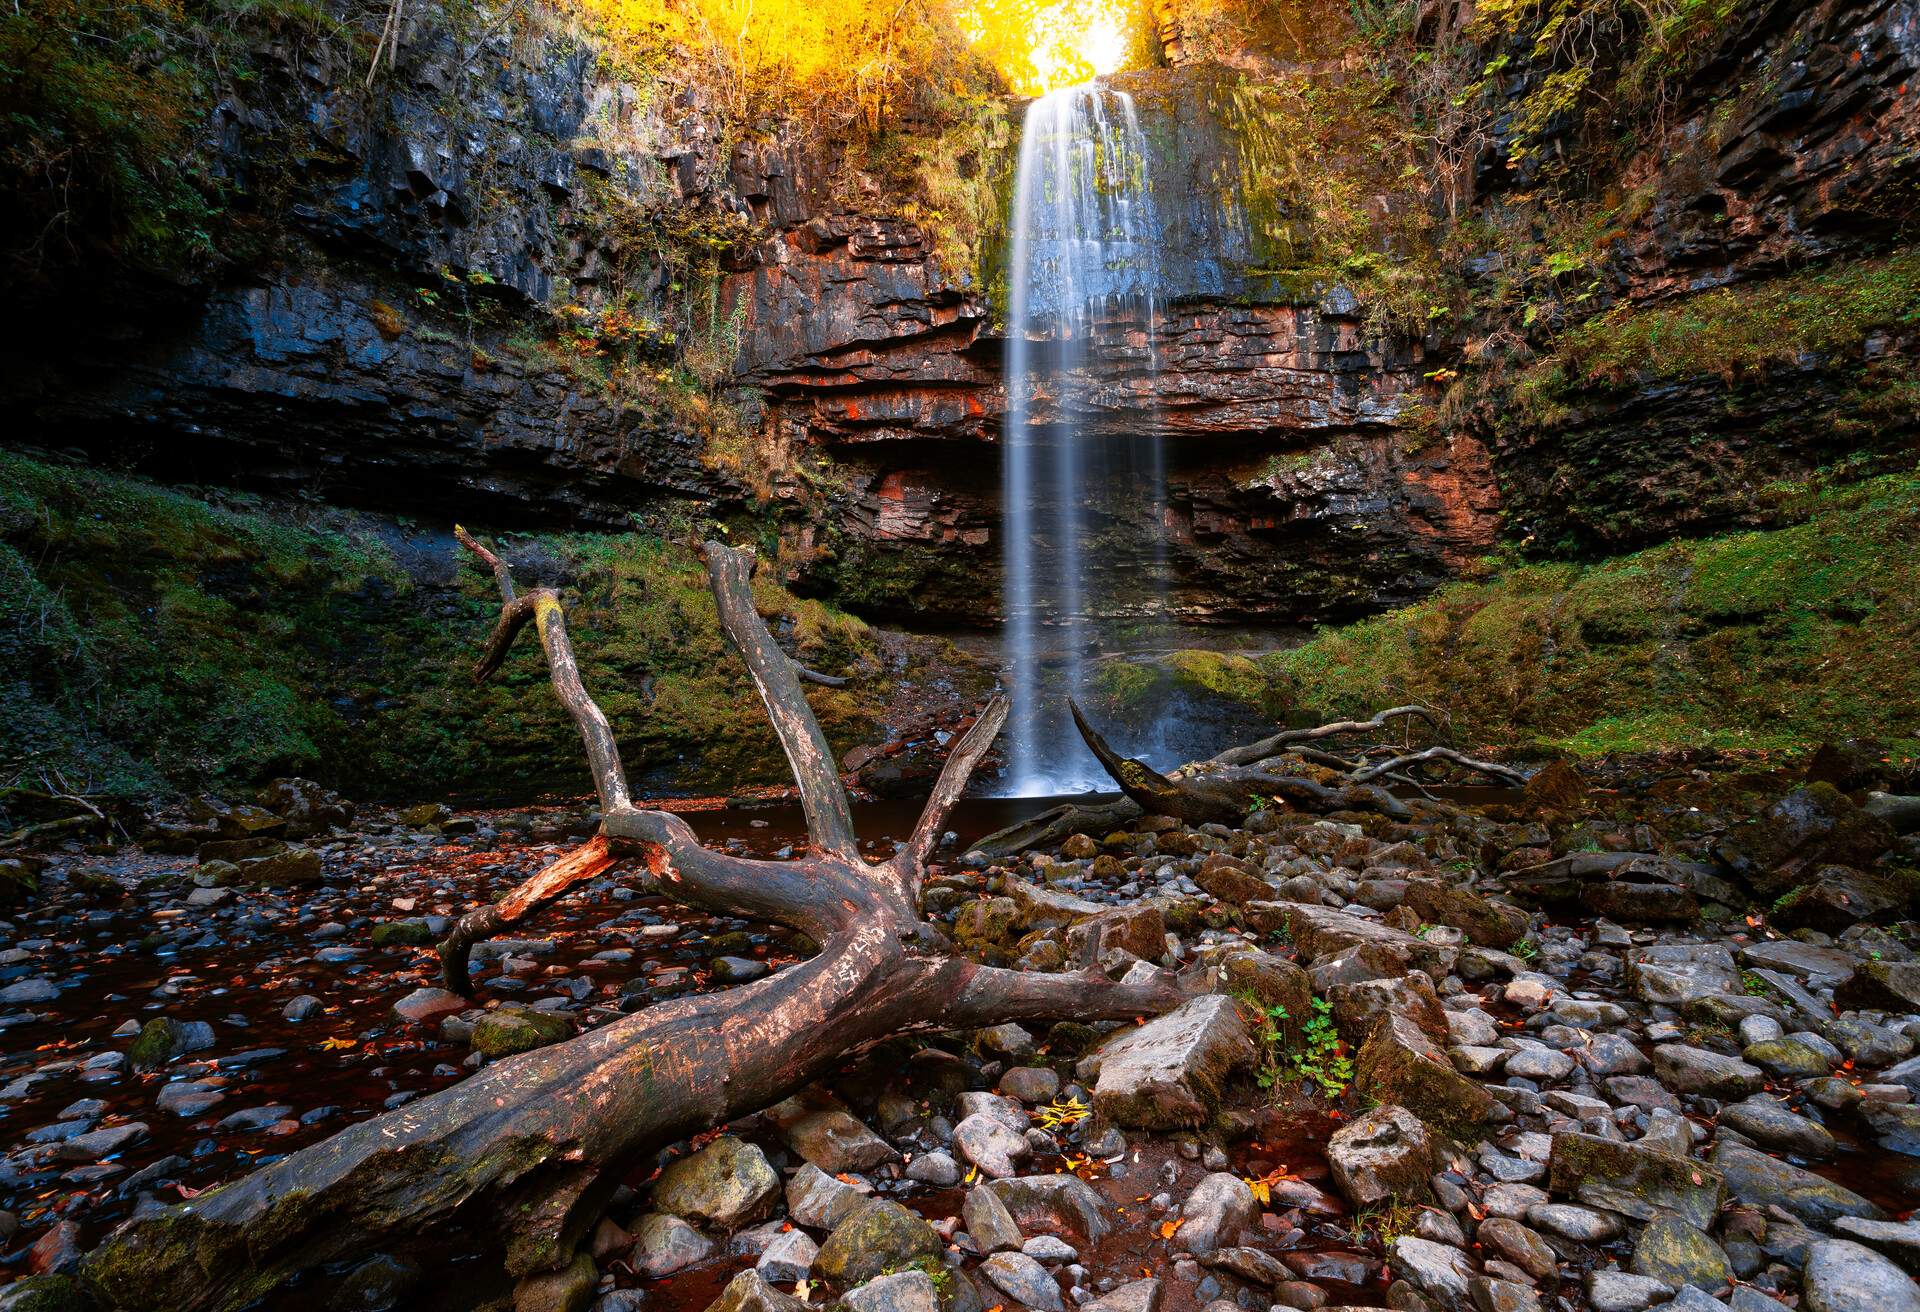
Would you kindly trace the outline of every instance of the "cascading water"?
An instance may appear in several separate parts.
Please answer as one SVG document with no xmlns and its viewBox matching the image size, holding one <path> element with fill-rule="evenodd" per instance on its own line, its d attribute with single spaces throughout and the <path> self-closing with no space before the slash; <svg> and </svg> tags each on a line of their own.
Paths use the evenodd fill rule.
<svg viewBox="0 0 1920 1312">
<path fill-rule="evenodd" d="M 1152 424 L 1131 424 L 1127 438 L 1087 433 L 1079 408 L 1096 394 L 1101 411 L 1151 406 L 1159 233 L 1149 187 L 1145 142 L 1130 96 L 1096 82 L 1048 93 L 1027 107 L 1021 141 L 1012 222 L 1006 376 L 1009 399 L 1004 437 L 1003 524 L 1007 660 L 1012 701 L 1006 793 L 1027 797 L 1110 786 L 1071 726 L 1065 698 L 1085 698 L 1087 660 L 1119 617 L 1157 617 L 1164 609 L 1164 561 L 1158 554 L 1165 476 Z M 1144 522 L 1151 552 L 1121 588 L 1112 569 L 1089 570 L 1095 534 L 1125 520 Z M 1125 383 L 1090 379 L 1087 366 L 1095 353 L 1124 362 Z"/>
</svg>

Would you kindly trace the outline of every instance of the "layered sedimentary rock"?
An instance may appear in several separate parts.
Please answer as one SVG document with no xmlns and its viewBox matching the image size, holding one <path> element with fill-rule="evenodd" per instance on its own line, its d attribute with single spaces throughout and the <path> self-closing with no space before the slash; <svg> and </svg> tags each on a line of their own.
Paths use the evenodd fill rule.
<svg viewBox="0 0 1920 1312">
<path fill-rule="evenodd" d="M 1088 486 L 1082 496 L 1120 507 L 1089 563 L 1093 570 L 1134 575 L 1164 550 L 1171 570 L 1173 609 L 1184 618 L 1311 620 L 1416 597 L 1493 540 L 1495 504 L 1484 451 L 1469 437 L 1409 451 L 1397 421 L 1424 385 L 1418 345 L 1388 350 L 1370 342 L 1359 302 L 1338 288 L 1311 304 L 1236 302 L 1193 296 L 1099 327 L 1084 367 L 1041 379 L 1026 406 L 1039 440 L 1070 415 L 1084 441 L 1116 444 L 1151 436 L 1165 441 L 1169 500 L 1156 520 L 1127 488 Z M 767 243 L 730 290 L 744 311 L 742 379 L 764 391 L 777 425 L 831 458 L 839 483 L 830 520 L 789 530 L 808 577 L 867 608 L 950 621 L 991 619 L 996 600 L 979 585 L 999 564 L 998 464 L 1007 401 L 1000 367 L 1006 343 L 984 300 L 947 285 L 918 228 L 900 223 L 847 219 L 813 222 Z"/>
<path fill-rule="evenodd" d="M 1625 168 L 1618 191 L 1624 200 L 1594 287 L 1620 313 L 1676 305 L 1702 290 L 1725 287 L 1766 297 L 1770 283 L 1815 263 L 1865 260 L 1898 241 L 1920 195 L 1920 98 L 1920 4 L 1826 0 L 1812 6 L 1777 0 L 1748 7 L 1715 36 L 1718 46 L 1680 90 L 1666 130 L 1650 139 Z M 1539 545 L 1612 552 L 1681 535 L 1769 522 L 1764 488 L 1859 452 L 1909 451 L 1920 438 L 1920 409 L 1911 398 L 1920 369 L 1920 335 L 1910 330 L 1864 334 L 1859 343 L 1757 368 L 1737 357 L 1717 361 L 1712 370 L 1681 377 L 1652 357 L 1641 375 L 1570 389 L 1552 417 L 1494 411 L 1478 427 L 1492 446 L 1512 524 Z M 1782 333 L 1846 318 L 1855 311 L 1836 299 L 1779 315 Z M 1704 310 L 1695 333 L 1716 327 Z"/>
</svg>

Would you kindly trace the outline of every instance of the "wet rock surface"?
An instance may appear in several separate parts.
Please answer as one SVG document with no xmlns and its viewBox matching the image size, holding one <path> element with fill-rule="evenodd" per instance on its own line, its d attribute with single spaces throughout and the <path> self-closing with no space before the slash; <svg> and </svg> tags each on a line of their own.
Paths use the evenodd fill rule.
<svg viewBox="0 0 1920 1312">
<path fill-rule="evenodd" d="M 1031 969 L 1182 970 L 1194 997 L 1170 1014 L 1121 1024 L 1020 1025 L 886 1045 L 784 1102 L 662 1153 L 620 1187 L 573 1261 L 520 1285 L 522 1306 L 790 1312 L 828 1296 L 859 1312 L 1098 1308 L 1111 1312 L 1386 1306 L 1405 1312 L 1644 1312 L 1767 1311 L 1760 1301 L 1887 1312 L 1912 1307 L 1920 1241 L 1903 1217 L 1920 1197 L 1920 1165 L 1908 1167 L 1920 1014 L 1836 1006 L 1861 968 L 1912 961 L 1898 931 L 1906 906 L 1871 909 L 1841 932 L 1773 929 L 1760 902 L 1681 922 L 1566 919 L 1537 905 L 1539 854 L 1595 877 L 1660 861 L 1679 879 L 1749 813 L 1680 788 L 1621 817 L 1587 807 L 1544 826 L 1520 793 L 1473 807 L 1423 803 L 1410 821 L 1268 813 L 1256 826 L 1188 828 L 1159 818 L 1007 862 L 965 857 L 965 837 L 928 871 L 971 953 Z M 419 924 L 429 932 L 562 849 L 570 812 L 392 815 L 374 810 L 302 840 L 322 859 L 321 880 L 194 904 L 184 858 L 50 853 L 42 900 L 16 909 L 5 948 L 5 1176 L 15 1273 L 59 1280 L 118 1217 L 191 1194 L 496 1059 L 492 1033 L 558 1037 L 676 992 L 725 986 L 743 960 L 777 971 L 801 954 L 777 934 L 676 909 L 617 871 L 511 937 L 477 945 L 474 1004 L 438 991 L 432 947 L 376 927 Z M 766 855 L 793 846 L 790 834 L 745 809 L 704 819 L 714 841 Z M 448 1306 L 451 1295 L 369 1267 L 366 1286 Z M 1590 843 L 1644 849 L 1634 862 L 1576 862 L 1552 849 Z M 69 875 L 84 861 L 123 884 L 119 899 Z M 1401 893 L 1411 881 L 1432 881 L 1416 913 Z M 1773 883 L 1773 872 L 1726 872 L 1722 881 Z"/>
</svg>

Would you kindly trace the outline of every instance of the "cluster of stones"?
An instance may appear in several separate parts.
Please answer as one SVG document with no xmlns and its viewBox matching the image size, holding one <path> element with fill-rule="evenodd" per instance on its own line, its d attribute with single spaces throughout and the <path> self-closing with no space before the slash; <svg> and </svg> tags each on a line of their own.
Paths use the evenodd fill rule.
<svg viewBox="0 0 1920 1312">
<path fill-rule="evenodd" d="M 1239 828 L 1147 817 L 1121 831 L 1000 864 L 969 854 L 932 867 L 922 897 L 969 955 L 1034 971 L 1094 968 L 1114 977 L 1174 966 L 1194 985 L 1191 1000 L 1167 1015 L 1122 1025 L 1009 1026 L 881 1049 L 833 1081 L 728 1127 L 723 1138 L 668 1150 L 651 1185 L 620 1190 L 572 1266 L 520 1283 L 517 1312 L 633 1312 L 652 1284 L 719 1268 L 731 1278 L 709 1312 L 793 1312 L 834 1299 L 851 1312 L 978 1312 L 990 1308 L 1302 1312 L 1379 1300 L 1405 1312 L 1642 1312 L 1642 1308 L 1920 1312 L 1920 1224 L 1902 1220 L 1897 1195 L 1920 1196 L 1920 1163 L 1850 1188 L 1832 1178 L 1869 1143 L 1901 1155 L 1920 1149 L 1920 963 L 1901 937 L 1920 811 L 1909 800 L 1797 787 L 1748 820 L 1647 804 L 1629 821 L 1605 820 L 1568 771 L 1546 773 L 1517 805 L 1484 811 L 1418 806 L 1413 821 L 1258 810 Z M 477 1009 L 427 988 L 398 1000 L 394 1019 L 476 1047 L 468 1066 L 572 1033 L 619 1008 L 569 1009 L 567 994 Z M 1339 1127 L 1312 1158 L 1262 1173 L 1257 1141 L 1290 1121 L 1320 1125 L 1333 1112 Z M 207 1034 L 164 1017 L 139 1030 L 122 1062 L 189 1063 Z M 398 1305 L 424 1273 L 389 1256 L 357 1275 L 363 1306 Z M 1346 1070 L 1319 1082 L 1301 1078 L 1310 1022 L 1337 1035 Z M 484 947 L 508 982 L 542 950 L 528 939 Z M 183 1105 L 206 1091 L 176 1078 L 162 1096 Z"/>
<path fill-rule="evenodd" d="M 1584 820 L 1578 781 L 1559 771 L 1501 817 L 1436 809 L 1409 823 L 1258 812 L 1240 829 L 1150 817 L 1112 836 L 1069 838 L 1057 852 L 994 865 L 972 855 L 933 872 L 924 895 L 972 955 L 1030 970 L 1187 968 L 1203 991 L 1170 1015 L 1119 1028 L 1058 1024 L 1043 1039 L 1009 1025 L 886 1061 L 731 1128 L 738 1134 L 676 1161 L 595 1238 L 602 1259 L 627 1245 L 633 1267 L 655 1277 L 724 1259 L 743 1267 L 708 1312 L 795 1312 L 822 1289 L 854 1312 L 975 1312 L 988 1306 L 1152 1312 L 1160 1305 L 1309 1311 L 1377 1297 L 1403 1312 L 1594 1312 L 1920 1309 L 1920 1224 L 1818 1172 L 1870 1141 L 1901 1153 L 1920 1149 L 1920 967 L 1897 929 L 1909 905 L 1897 867 L 1916 855 L 1910 804 L 1884 797 L 1859 808 L 1829 788 L 1795 789 L 1752 820 L 1683 828 Z M 1235 1168 L 1240 1140 L 1276 1115 L 1325 1105 L 1288 1067 L 1318 1007 L 1337 1030 L 1352 1068 L 1346 1121 L 1315 1164 L 1258 1183 Z M 1084 1123 L 1044 1129 L 1035 1116 L 1063 1098 L 1091 1107 Z M 603 1291 L 597 1312 L 641 1307 L 642 1290 Z M 735 1191 L 756 1200 L 729 1216 L 708 1197 Z M 1888 1187 L 1920 1199 L 1920 1165 Z M 592 1267 L 572 1272 L 574 1297 L 587 1300 Z"/>
</svg>

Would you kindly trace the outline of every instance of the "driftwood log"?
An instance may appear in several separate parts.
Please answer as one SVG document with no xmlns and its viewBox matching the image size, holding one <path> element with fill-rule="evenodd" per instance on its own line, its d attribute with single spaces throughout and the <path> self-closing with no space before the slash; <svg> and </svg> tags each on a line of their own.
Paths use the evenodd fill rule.
<svg viewBox="0 0 1920 1312">
<path fill-rule="evenodd" d="M 508 896 L 512 909 L 463 921 L 467 941 L 544 903 L 618 858 L 636 857 L 658 892 L 693 907 L 785 925 L 821 944 L 819 954 L 747 986 L 662 1003 L 565 1042 L 497 1062 L 455 1086 L 358 1124 L 215 1191 L 124 1225 L 83 1264 L 83 1277 L 104 1307 L 178 1312 L 243 1309 L 298 1278 L 319 1279 L 374 1254 L 420 1252 L 443 1264 L 447 1245 L 486 1256 L 506 1281 L 567 1268 L 625 1174 L 673 1141 L 772 1104 L 887 1037 L 1047 1019 L 1117 1019 L 1167 1011 L 1185 996 L 1173 974 L 1125 985 L 1092 971 L 1046 975 L 986 967 L 962 958 L 920 912 L 921 874 L 952 806 L 1005 720 L 1006 704 L 996 699 L 955 747 L 909 840 L 887 861 L 871 864 L 859 855 L 846 794 L 793 666 L 752 607 L 751 555 L 711 541 L 702 549 L 722 627 L 745 662 L 797 779 L 811 839 L 809 854 L 791 862 L 749 860 L 703 848 L 682 818 L 632 805 L 611 729 L 581 682 L 558 596 L 547 588 L 517 594 L 506 564 L 463 532 L 460 539 L 495 571 L 503 609 L 480 666 L 495 669 L 528 621 L 536 626 L 556 691 L 580 729 L 605 816 L 600 835 Z"/>
<path fill-rule="evenodd" d="M 1120 755 L 1091 724 L 1078 704 L 1069 702 L 1074 723 L 1093 754 L 1123 794 L 1113 801 L 1065 804 L 979 839 L 971 849 L 989 859 L 1002 859 L 1032 848 L 1056 844 L 1072 833 L 1105 834 L 1147 814 L 1168 815 L 1191 825 L 1240 822 L 1256 806 L 1274 798 L 1296 809 L 1322 813 L 1347 810 L 1373 811 L 1401 821 L 1412 817 L 1412 809 L 1381 785 L 1392 782 L 1422 789 L 1413 769 L 1443 763 L 1512 787 L 1526 783 L 1524 774 L 1497 763 L 1474 759 L 1440 743 L 1415 750 L 1375 744 L 1344 756 L 1315 745 L 1335 739 L 1379 734 L 1396 724 L 1420 721 L 1435 729 L 1444 727 L 1444 717 L 1431 708 L 1415 705 L 1391 707 L 1364 721 L 1337 721 L 1309 728 L 1288 729 L 1163 774 L 1142 761 Z M 1316 767 L 1319 779 L 1295 772 L 1298 766 Z"/>
</svg>

